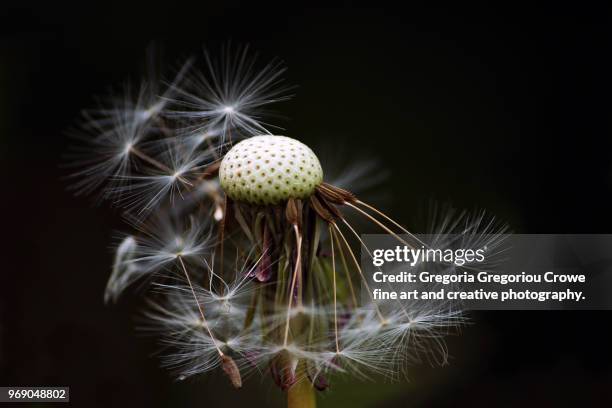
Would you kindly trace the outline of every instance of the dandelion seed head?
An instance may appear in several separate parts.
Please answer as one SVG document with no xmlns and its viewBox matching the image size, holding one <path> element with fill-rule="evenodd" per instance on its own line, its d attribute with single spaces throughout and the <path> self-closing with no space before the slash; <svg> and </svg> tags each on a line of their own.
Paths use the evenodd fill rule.
<svg viewBox="0 0 612 408">
<path fill-rule="evenodd" d="M 266 205 L 277 204 L 290 198 L 306 198 L 313 194 L 316 187 L 322 182 L 323 174 L 321 166 L 317 157 L 310 148 L 297 140 L 282 136 L 257 136 L 242 141 L 234 146 L 224 157 L 219 170 L 219 175 L 221 186 L 232 199 L 249 203 Z"/>
</svg>

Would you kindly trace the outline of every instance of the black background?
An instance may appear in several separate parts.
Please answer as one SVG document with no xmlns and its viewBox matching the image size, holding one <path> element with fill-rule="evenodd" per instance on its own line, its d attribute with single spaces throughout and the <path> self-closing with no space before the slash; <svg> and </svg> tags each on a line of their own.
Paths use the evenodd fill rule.
<svg viewBox="0 0 612 408">
<path fill-rule="evenodd" d="M 356 7 L 305 7 L 202 1 L 194 4 L 113 2 L 0 7 L 0 119 L 2 271 L 0 275 L 0 385 L 70 385 L 73 406 L 235 406 L 282 405 L 278 392 L 267 380 L 252 379 L 244 391 L 232 391 L 222 376 L 215 375 L 176 385 L 151 357 L 156 342 L 136 335 L 133 316 L 139 305 L 125 301 L 117 307 L 103 307 L 102 294 L 111 261 L 112 232 L 122 224 L 118 213 L 67 193 L 62 158 L 70 142 L 65 133 L 82 108 L 92 106 L 93 97 L 130 78 L 137 82 L 143 65 L 146 48 L 152 41 L 163 47 L 166 61 L 172 65 L 208 46 L 213 51 L 225 42 L 248 43 L 265 58 L 280 57 L 289 66 L 288 80 L 298 86 L 294 100 L 277 108 L 290 119 L 282 124 L 286 134 L 314 144 L 334 140 L 338 156 L 350 156 L 356 151 L 381 158 L 391 174 L 385 187 L 395 198 L 386 208 L 409 226 L 419 224 L 418 211 L 432 199 L 462 208 L 484 208 L 521 233 L 612 233 L 612 151 L 610 147 L 610 13 L 607 9 L 570 7 L 471 9 Z M 416 366 L 408 382 L 379 395 L 370 406 L 610 406 L 612 379 L 610 312 L 480 312 L 472 315 L 472 324 L 449 341 L 450 367 Z M 322 398 L 322 404 L 340 406 L 360 389 L 339 385 L 336 395 Z"/>
</svg>

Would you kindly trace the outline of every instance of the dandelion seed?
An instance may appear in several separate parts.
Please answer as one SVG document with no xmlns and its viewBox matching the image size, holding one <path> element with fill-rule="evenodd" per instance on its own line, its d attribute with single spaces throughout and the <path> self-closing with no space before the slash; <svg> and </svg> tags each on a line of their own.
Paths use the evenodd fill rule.
<svg viewBox="0 0 612 408">
<path fill-rule="evenodd" d="M 137 250 L 137 244 L 135 240 L 132 236 L 127 236 L 117 248 L 112 273 L 108 281 L 104 297 L 105 303 L 116 302 L 121 292 L 139 278 L 145 271 L 137 266 L 133 261 L 134 256 Z"/>
<path fill-rule="evenodd" d="M 166 268 L 177 264 L 179 256 L 190 262 L 199 263 L 214 245 L 211 240 L 209 226 L 205 223 L 201 223 L 192 218 L 185 223 L 179 219 L 170 217 L 166 214 L 158 214 L 157 218 L 150 220 L 146 226 L 140 224 L 139 220 L 131 218 L 137 226 L 139 234 L 126 237 L 117 248 L 113 270 L 108 282 L 104 300 L 115 302 L 123 290 L 135 282 L 145 277 L 152 279 L 154 275 L 165 271 Z"/>
<path fill-rule="evenodd" d="M 115 204 L 126 207 L 133 212 L 139 213 L 148 212 L 168 201 L 172 204 L 177 196 L 182 196 L 191 191 L 199 174 L 211 161 L 211 157 L 207 152 L 201 153 L 189 153 L 182 150 L 181 146 L 167 141 L 167 148 L 159 157 L 149 160 L 151 164 L 147 175 L 133 176 L 126 177 L 126 185 L 109 191 L 109 195 L 116 196 Z"/>
<path fill-rule="evenodd" d="M 188 78 L 184 86 L 175 88 L 178 96 L 171 101 L 181 109 L 176 109 L 170 112 L 170 116 L 192 121 L 200 122 L 199 129 L 214 128 L 220 130 L 222 141 L 243 135 L 250 136 L 269 132 L 266 127 L 271 126 L 262 120 L 268 105 L 289 99 L 288 88 L 283 85 L 282 75 L 286 70 L 280 62 L 272 61 L 256 71 L 257 55 L 250 55 L 248 47 L 240 47 L 235 52 L 229 47 L 222 49 L 221 63 L 214 62 L 209 54 L 205 54 L 207 72 L 197 74 Z"/>
<path fill-rule="evenodd" d="M 80 194 L 89 194 L 103 187 L 110 189 L 121 189 L 127 176 L 132 170 L 134 163 L 132 152 L 144 137 L 143 129 L 133 122 L 131 116 L 126 114 L 117 114 L 113 119 L 113 126 L 111 130 L 105 130 L 93 124 L 82 126 L 80 130 L 72 132 L 73 137 L 84 142 L 83 146 L 75 147 L 69 156 L 74 160 L 72 164 L 83 169 L 74 173 L 72 177 L 80 180 L 73 185 L 73 189 Z M 107 190 L 102 189 L 97 196 L 103 197 L 108 196 Z"/>
</svg>

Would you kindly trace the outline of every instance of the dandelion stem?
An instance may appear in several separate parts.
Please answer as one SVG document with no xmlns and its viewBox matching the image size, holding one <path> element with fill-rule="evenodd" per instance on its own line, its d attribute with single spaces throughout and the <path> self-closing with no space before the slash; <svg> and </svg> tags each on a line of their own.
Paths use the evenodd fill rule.
<svg viewBox="0 0 612 408">
<path fill-rule="evenodd" d="M 219 265 L 220 275 L 223 275 L 224 263 L 224 244 L 225 232 L 227 220 L 227 195 L 223 201 L 222 213 L 223 215 L 219 223 L 219 239 L 218 246 L 220 255 L 219 260 Z"/>
<path fill-rule="evenodd" d="M 307 378 L 306 375 L 302 372 L 299 380 L 288 389 L 287 394 L 287 408 L 316 408 L 316 397 L 314 388 Z M 298 369 L 305 371 L 303 362 Z"/>
<path fill-rule="evenodd" d="M 344 219 L 343 220 L 343 221 L 347 227 L 348 227 L 351 232 L 365 249 L 371 259 L 373 257 L 372 253 L 369 248 L 361 238 L 359 235 L 351 225 Z"/>
<path fill-rule="evenodd" d="M 347 202 L 346 205 L 347 205 L 364 215 L 373 222 L 388 233 L 390 234 L 399 241 L 410 248 L 414 248 L 414 246 L 408 243 L 397 234 L 377 219 L 368 213 L 361 209 Z M 421 242 L 418 239 L 416 240 Z"/>
<path fill-rule="evenodd" d="M 162 171 L 170 174 L 174 172 L 167 166 L 155 159 L 147 155 L 138 149 L 133 146 L 130 148 L 130 152 L 144 161 L 152 165 Z M 177 178 L 181 182 L 190 186 L 193 184 L 191 183 L 181 175 L 178 175 Z"/>
<path fill-rule="evenodd" d="M 371 299 L 376 311 L 379 318 L 383 323 L 386 321 L 374 299 L 370 288 L 365 277 L 361 268 L 349 244 L 344 235 L 336 224 L 334 222 L 333 226 L 339 234 L 343 241 L 345 246 L 348 250 L 355 265 L 359 273 Z"/>
<path fill-rule="evenodd" d="M 302 307 L 303 298 L 302 300 L 303 285 L 302 266 L 301 268 L 302 260 L 302 236 L 298 229 L 297 225 L 294 225 L 294 229 L 297 246 L 296 266 L 297 282 L 298 286 L 297 301 L 298 307 Z"/>
<path fill-rule="evenodd" d="M 339 348 L 338 333 L 337 307 L 337 301 L 336 278 L 336 274 L 335 255 L 333 239 L 331 239 L 331 250 L 332 264 L 333 286 L 333 292 L 334 314 L 334 330 L 335 338 L 336 352 L 340 352 Z M 329 227 L 330 236 L 332 236 L 331 224 Z"/>
<path fill-rule="evenodd" d="M 352 280 L 344 252 L 342 249 L 342 246 L 334 229 L 330 231 L 333 233 L 333 238 L 336 242 L 339 252 L 342 265 L 346 275 L 347 281 L 351 295 L 352 303 L 355 308 L 358 304 L 356 295 Z"/>
<path fill-rule="evenodd" d="M 144 153 L 140 150 L 133 146 L 131 147 L 130 148 L 130 152 L 144 161 L 165 172 L 169 172 L 171 171 L 167 166 L 155 159 Z"/>
<path fill-rule="evenodd" d="M 301 283 L 301 277 L 297 277 L 301 274 L 301 248 L 302 238 L 297 225 L 294 224 L 293 227 L 295 233 L 296 239 L 297 250 L 296 263 L 293 274 L 289 295 L 289 299 L 287 309 L 286 323 L 285 327 L 284 338 L 284 346 L 286 347 L 288 343 L 289 328 L 290 324 L 293 295 L 298 279 Z M 301 297 L 302 296 L 298 295 L 298 305 L 301 306 Z M 300 290 L 301 292 L 301 285 Z"/>
<path fill-rule="evenodd" d="M 418 239 L 414 234 L 410 232 L 400 224 L 391 218 L 381 211 L 374 207 L 357 199 L 356 203 L 361 205 L 373 211 L 377 214 L 381 216 L 385 219 L 390 222 L 398 228 L 405 234 L 409 235 L 421 244 L 425 245 L 425 243 Z M 360 209 L 351 204 L 348 203 L 346 204 L 358 210 Z"/>
<path fill-rule="evenodd" d="M 211 331 L 206 318 L 202 307 L 198 299 L 193 286 L 187 270 L 183 260 L 181 256 L 179 256 L 178 259 L 182 269 L 184 273 L 193 296 L 196 303 L 204 325 L 216 348 L 220 356 L 223 358 L 224 354 L 219 347 L 215 338 Z"/>
</svg>

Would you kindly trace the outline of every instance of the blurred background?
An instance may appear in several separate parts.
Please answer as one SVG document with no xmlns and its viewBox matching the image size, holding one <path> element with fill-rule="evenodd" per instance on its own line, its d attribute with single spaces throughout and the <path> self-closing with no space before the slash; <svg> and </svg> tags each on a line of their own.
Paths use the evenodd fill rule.
<svg viewBox="0 0 612 408">
<path fill-rule="evenodd" d="M 425 224 L 424 211 L 431 202 L 449 203 L 458 208 L 485 209 L 519 233 L 612 233 L 612 152 L 610 148 L 611 16 L 607 9 L 553 8 L 466 9 L 359 7 L 294 7 L 289 4 L 264 6 L 259 2 L 133 3 L 107 1 L 98 5 L 90 3 L 0 6 L 0 145 L 3 267 L 0 276 L 0 386 L 71 386 L 71 405 L 87 407 L 130 406 L 134 407 L 283 406 L 283 397 L 268 378 L 252 377 L 243 390 L 234 391 L 220 372 L 178 384 L 157 364 L 155 339 L 143 337 L 133 328 L 141 303 L 125 300 L 115 307 L 104 307 L 101 296 L 110 270 L 112 233 L 123 226 L 118 212 L 67 192 L 62 157 L 71 142 L 66 134 L 82 108 L 94 106 L 94 97 L 142 76 L 146 47 L 155 42 L 164 51 L 164 61 L 173 66 L 192 55 L 200 56 L 204 45 L 214 51 L 229 40 L 250 44 L 265 60 L 279 56 L 289 68 L 288 81 L 298 86 L 295 99 L 276 108 L 290 120 L 281 122 L 286 134 L 316 146 L 334 141 L 336 157 L 378 156 L 390 174 L 383 188 L 394 197 L 384 208 L 415 231 Z M 442 368 L 416 364 L 403 382 L 338 380 L 318 399 L 321 407 L 566 406 L 610 406 L 612 402 L 612 313 L 592 311 L 538 312 L 472 312 L 470 325 L 448 340 L 450 364 Z"/>
</svg>

